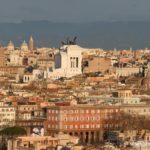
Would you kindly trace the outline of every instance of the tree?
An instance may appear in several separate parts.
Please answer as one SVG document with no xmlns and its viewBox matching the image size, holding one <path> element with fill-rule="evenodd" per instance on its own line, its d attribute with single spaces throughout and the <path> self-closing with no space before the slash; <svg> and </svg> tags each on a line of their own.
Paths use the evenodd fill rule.
<svg viewBox="0 0 150 150">
<path fill-rule="evenodd" d="M 123 132 L 127 130 L 136 130 L 137 132 L 136 138 L 138 139 L 140 137 L 144 138 L 145 134 L 141 135 L 140 131 L 141 132 L 143 130 L 150 130 L 150 119 L 148 117 L 141 115 L 136 114 L 132 114 L 121 112 L 119 116 L 118 122 L 119 128 L 119 130 Z"/>
<path fill-rule="evenodd" d="M 0 135 L 3 135 L 9 137 L 22 135 L 26 135 L 26 130 L 24 128 L 20 127 L 6 127 L 8 128 L 4 128 L 4 129 L 0 131 Z"/>
<path fill-rule="evenodd" d="M 15 126 L 16 127 L 10 127 L 4 128 L 4 129 L 0 131 L 0 135 L 1 135 L 3 140 L 1 141 L 4 142 L 4 140 L 6 145 L 6 141 L 9 139 L 13 140 L 12 141 L 12 150 L 13 150 L 14 145 L 13 147 L 13 141 L 17 136 L 26 135 L 27 134 L 25 129 L 24 128 Z"/>
<path fill-rule="evenodd" d="M 119 116 L 118 123 L 121 131 L 122 130 L 135 130 L 133 129 L 138 130 L 143 130 L 141 129 L 150 130 L 150 125 L 149 127 L 150 121 L 150 119 L 148 117 L 141 115 L 135 114 L 137 115 L 133 114 L 125 113 L 121 112 Z"/>
</svg>

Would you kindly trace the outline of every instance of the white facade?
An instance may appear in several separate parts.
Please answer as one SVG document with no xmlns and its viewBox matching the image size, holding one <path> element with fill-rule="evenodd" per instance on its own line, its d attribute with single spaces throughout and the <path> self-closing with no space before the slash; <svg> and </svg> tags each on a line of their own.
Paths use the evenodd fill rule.
<svg viewBox="0 0 150 150">
<path fill-rule="evenodd" d="M 29 112 L 22 112 L 19 117 L 20 120 L 31 120 L 31 113 Z"/>
<path fill-rule="evenodd" d="M 82 52 L 84 52 L 88 49 L 81 48 L 80 46 L 76 45 L 64 45 L 61 49 L 56 55 L 55 53 L 56 58 L 58 55 L 58 57 L 59 58 L 55 59 L 55 66 L 53 70 L 54 71 L 49 70 L 49 68 L 48 67 L 46 74 L 45 72 L 45 76 L 46 78 L 57 79 L 63 77 L 71 77 L 80 74 L 82 74 Z"/>
<path fill-rule="evenodd" d="M 21 54 L 18 53 L 11 53 L 10 56 L 10 61 L 8 65 L 15 66 L 22 66 L 23 64 L 23 57 L 19 55 Z"/>
<path fill-rule="evenodd" d="M 23 78 L 23 82 L 26 83 L 32 82 L 33 80 L 33 75 L 31 74 L 24 74 Z"/>
<path fill-rule="evenodd" d="M 33 73 L 33 80 L 36 80 L 43 79 L 44 71 L 38 69 L 34 69 L 32 75 Z"/>
<path fill-rule="evenodd" d="M 111 64 L 112 66 L 116 63 L 118 62 L 118 58 L 114 56 L 112 56 L 111 59 Z"/>
<path fill-rule="evenodd" d="M 129 68 L 116 68 L 116 76 L 119 77 L 121 76 L 126 77 L 131 75 L 138 74 L 140 72 L 140 68 L 138 67 L 131 67 Z"/>
<path fill-rule="evenodd" d="M 133 97 L 123 98 L 123 104 L 131 104 L 129 105 L 138 104 L 145 104 L 141 102 L 140 103 L 141 99 L 139 97 L 131 96 Z"/>
<path fill-rule="evenodd" d="M 35 69 L 35 71 L 34 69 L 32 73 L 24 74 L 23 78 L 23 82 L 26 83 L 33 82 L 31 81 L 43 79 L 44 75 L 44 72 L 41 70 Z"/>
<path fill-rule="evenodd" d="M 16 111 L 14 107 L 10 106 L 0 106 L 0 129 L 3 129 L 4 127 L 13 126 L 15 125 L 15 121 Z"/>
</svg>

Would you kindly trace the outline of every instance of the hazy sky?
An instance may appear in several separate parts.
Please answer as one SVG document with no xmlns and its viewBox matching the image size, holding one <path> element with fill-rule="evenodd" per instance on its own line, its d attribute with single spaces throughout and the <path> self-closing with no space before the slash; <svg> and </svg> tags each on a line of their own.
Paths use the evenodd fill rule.
<svg viewBox="0 0 150 150">
<path fill-rule="evenodd" d="M 77 22 L 104 21 L 111 21 L 132 20 L 150 20 L 150 0 L 0 0 L 0 22 L 13 22 L 25 20 L 48 20 L 58 22 Z"/>
</svg>

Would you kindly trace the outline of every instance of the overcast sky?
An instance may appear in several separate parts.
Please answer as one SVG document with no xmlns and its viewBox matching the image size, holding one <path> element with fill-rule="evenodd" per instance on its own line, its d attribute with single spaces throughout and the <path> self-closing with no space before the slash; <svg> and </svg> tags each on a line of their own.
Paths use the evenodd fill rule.
<svg viewBox="0 0 150 150">
<path fill-rule="evenodd" d="M 145 20 L 149 21 L 150 19 L 150 0 L 0 0 L 0 22 L 16 22 L 24 20 L 48 20 L 56 22 L 81 22 L 102 21 L 112 21 L 141 20 Z"/>
</svg>

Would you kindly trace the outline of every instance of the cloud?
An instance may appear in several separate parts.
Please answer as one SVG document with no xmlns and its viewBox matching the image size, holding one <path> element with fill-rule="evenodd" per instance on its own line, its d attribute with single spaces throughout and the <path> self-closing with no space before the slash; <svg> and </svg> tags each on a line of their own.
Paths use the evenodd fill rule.
<svg viewBox="0 0 150 150">
<path fill-rule="evenodd" d="M 135 18 L 141 19 L 144 17 L 145 19 L 149 19 L 150 9 L 149 10 L 150 1 L 148 0 L 0 0 L 0 14 L 1 22 L 3 21 L 36 20 L 48 20 L 60 22 L 71 22 L 92 21 L 101 21 L 105 20 L 109 21 L 116 20 L 127 20 L 127 19 L 131 20 Z"/>
</svg>

